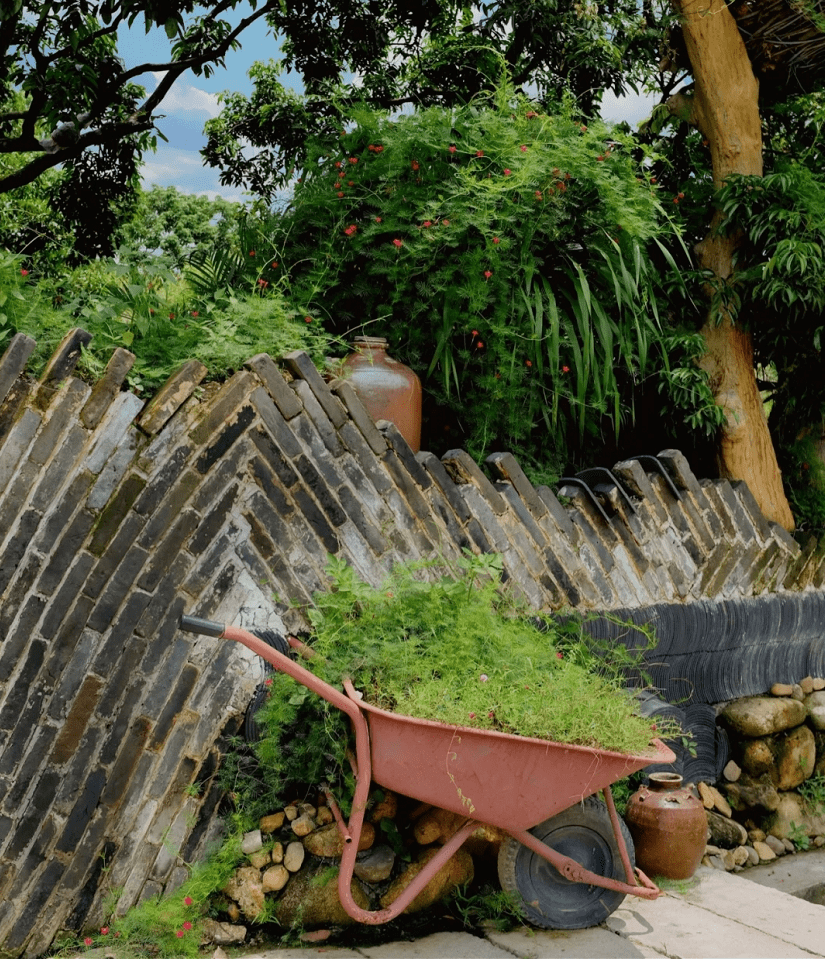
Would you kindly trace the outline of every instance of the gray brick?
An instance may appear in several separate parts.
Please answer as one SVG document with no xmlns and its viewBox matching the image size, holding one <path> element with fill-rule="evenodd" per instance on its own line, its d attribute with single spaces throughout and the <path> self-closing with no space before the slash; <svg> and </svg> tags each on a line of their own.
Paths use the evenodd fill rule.
<svg viewBox="0 0 825 959">
<path fill-rule="evenodd" d="M 253 406 L 258 413 L 266 430 L 281 452 L 288 460 L 297 455 L 302 451 L 293 431 L 265 391 L 259 388 L 251 393 L 250 400 Z M 255 440 L 254 430 L 251 436 Z"/>
<path fill-rule="evenodd" d="M 45 512 L 59 495 L 70 474 L 74 464 L 81 454 L 86 438 L 85 432 L 81 427 L 73 426 L 63 437 L 59 449 L 46 470 L 41 473 L 33 489 L 30 502 L 33 507 Z"/>
<path fill-rule="evenodd" d="M 372 516 L 365 513 L 363 506 L 351 489 L 347 486 L 342 486 L 336 492 L 346 514 L 364 538 L 371 548 L 377 555 L 381 555 L 387 550 L 388 546 L 386 539 L 381 535 L 379 525 Z"/>
<path fill-rule="evenodd" d="M 217 434 L 217 438 L 205 449 L 196 462 L 195 467 L 200 474 L 206 474 L 228 451 L 232 446 L 246 431 L 255 418 L 255 411 L 251 405 L 245 405 L 238 411 L 234 418 Z"/>
<path fill-rule="evenodd" d="M 99 714 L 103 717 L 110 718 L 111 722 L 99 753 L 99 760 L 102 765 L 111 765 L 120 753 L 124 741 L 133 725 L 136 714 L 143 697 L 143 685 L 133 681 L 124 689 L 120 690 L 121 696 L 116 701 L 114 696 L 106 698 L 112 687 L 111 683 L 100 703 Z M 111 713 L 106 711 L 112 706 Z"/>
<path fill-rule="evenodd" d="M 158 433 L 194 392 L 198 385 L 208 373 L 207 367 L 195 359 L 187 362 L 169 378 L 160 390 L 156 392 L 138 419 L 138 424 L 143 431 L 149 435 Z"/>
<path fill-rule="evenodd" d="M 548 508 L 526 476 L 513 455 L 509 453 L 496 453 L 487 458 L 486 463 L 505 481 L 511 484 L 530 511 L 538 516 L 542 516 L 547 513 Z"/>
<path fill-rule="evenodd" d="M 182 550 L 184 544 L 201 523 L 201 518 L 194 510 L 188 509 L 182 512 L 166 535 L 151 548 L 149 561 L 144 567 L 138 582 L 140 588 L 149 592 L 155 589 L 169 566 Z"/>
<path fill-rule="evenodd" d="M 127 513 L 126 518 L 122 521 L 108 547 L 101 555 L 94 569 L 89 576 L 84 587 L 84 593 L 93 598 L 99 595 L 115 570 L 121 562 L 144 528 L 145 518 L 133 513 Z M 95 544 L 94 533 L 90 544 Z"/>
<path fill-rule="evenodd" d="M 113 620 L 147 560 L 150 554 L 135 545 L 128 552 L 98 599 L 88 621 L 89 627 L 103 633 Z"/>
<path fill-rule="evenodd" d="M 283 375 L 274 362 L 267 354 L 258 354 L 246 362 L 245 366 L 253 370 L 257 375 L 285 418 L 290 419 L 301 412 L 302 406 L 284 379 Z"/>
<path fill-rule="evenodd" d="M 17 623 L 6 637 L 0 648 L 0 682 L 6 682 L 16 666 L 32 634 L 35 630 L 45 605 L 45 600 L 41 597 L 35 595 L 29 597 L 19 616 Z"/>
<path fill-rule="evenodd" d="M 55 847 L 58 852 L 71 853 L 79 843 L 94 813 L 106 784 L 106 772 L 98 767 L 89 774 L 84 784 L 82 793 L 76 802 L 68 818 L 59 840 Z"/>
<path fill-rule="evenodd" d="M 20 464 L 31 445 L 33 439 L 41 423 L 41 416 L 30 409 L 26 409 L 8 432 L 8 436 L 2 446 L 2 455 L 0 459 L 0 490 L 6 490 Z"/>
<path fill-rule="evenodd" d="M 66 868 L 61 862 L 54 860 L 47 863 L 38 877 L 36 888 L 28 897 L 13 928 L 4 942 L 4 946 L 13 954 L 22 949 L 29 936 L 40 920 L 40 913 L 45 909 L 55 887 Z"/>
<path fill-rule="evenodd" d="M 39 409 L 45 409 L 57 393 L 65 386 L 68 379 L 72 374 L 80 358 L 82 350 L 92 339 L 91 334 L 79 327 L 68 331 L 48 362 L 45 369 L 40 378 L 40 387 L 34 401 Z"/>
<path fill-rule="evenodd" d="M 376 458 L 360 433 L 352 424 L 347 424 L 339 430 L 339 435 L 348 450 L 352 455 L 359 471 L 368 478 L 370 483 L 377 492 L 383 495 L 392 488 L 392 483 L 387 475 L 380 467 Z M 343 460 L 345 470 L 348 469 L 347 456 Z M 352 475 L 348 474 L 352 482 Z"/>
<path fill-rule="evenodd" d="M 492 484 L 469 454 L 463 450 L 456 449 L 447 452 L 441 458 L 449 474 L 457 484 L 471 484 L 476 487 L 497 515 L 504 514 L 506 506 L 500 495 L 496 492 Z"/>
<path fill-rule="evenodd" d="M 36 464 L 25 462 L 4 492 L 2 505 L 0 512 L 0 543 L 6 532 L 12 529 L 17 518 L 27 505 L 33 485 L 40 471 Z"/>
<path fill-rule="evenodd" d="M 537 493 L 547 508 L 550 515 L 558 528 L 562 534 L 573 540 L 576 535 L 569 513 L 559 502 L 552 490 L 547 486 L 542 485 L 536 488 Z"/>
<path fill-rule="evenodd" d="M 34 388 L 30 380 L 26 379 L 19 379 L 14 383 L 6 397 L 5 401 L 0 405 L 0 450 L 3 450 L 10 433 L 18 419 L 25 411 L 24 407 L 29 402 L 29 398 Z"/>
<path fill-rule="evenodd" d="M 136 358 L 134 354 L 125 349 L 118 347 L 113 351 L 103 375 L 94 386 L 90 395 L 81 412 L 80 418 L 87 429 L 94 429 L 101 421 L 117 395 Z"/>
<path fill-rule="evenodd" d="M 94 515 L 85 510 L 81 510 L 76 515 L 53 551 L 51 560 L 47 565 L 38 580 L 37 589 L 45 595 L 49 595 L 54 592 L 79 552 L 81 547 L 94 523 Z"/>
<path fill-rule="evenodd" d="M 345 380 L 335 380 L 330 385 L 331 390 L 341 401 L 358 429 L 375 454 L 381 457 L 386 447 L 386 441 L 384 437 L 376 427 L 374 422 L 350 383 Z"/>
<path fill-rule="evenodd" d="M 29 645 L 14 682 L 6 692 L 5 701 L 3 707 L 0 711 L 0 729 L 10 730 L 14 728 L 20 715 L 23 711 L 43 662 L 46 650 L 46 644 L 41 641 L 32 641 Z"/>
<path fill-rule="evenodd" d="M 102 510 L 108 503 L 126 474 L 134 465 L 138 452 L 140 435 L 136 429 L 129 429 L 104 465 L 87 499 L 87 508 L 95 510 Z"/>
<path fill-rule="evenodd" d="M 158 629 L 168 613 L 171 614 L 184 600 L 177 598 L 178 590 L 188 571 L 192 561 L 188 554 L 181 553 L 174 560 L 163 579 L 155 591 L 142 615 L 136 624 L 136 632 L 142 636 L 152 636 Z M 215 566 L 211 572 L 214 577 Z"/>
<path fill-rule="evenodd" d="M 200 477 L 198 473 L 187 471 L 167 492 L 161 504 L 154 510 L 145 527 L 138 541 L 139 545 L 150 550 L 167 531 L 187 505 L 200 484 Z M 142 498 L 141 496 L 135 505 L 135 509 Z"/>
<path fill-rule="evenodd" d="M 291 421 L 290 425 L 300 439 L 309 445 L 315 437 L 319 437 L 327 450 L 334 456 L 339 456 L 344 451 L 335 427 L 309 387 L 305 382 L 298 380 L 291 385 L 304 406 L 304 414 L 297 417 Z M 338 403 L 337 399 L 330 394 L 330 398 Z"/>
<path fill-rule="evenodd" d="M 225 435 L 227 423 L 236 426 L 240 418 L 245 419 L 248 414 L 238 408 L 245 406 L 251 393 L 261 389 L 256 376 L 250 372 L 242 371 L 235 374 L 223 384 L 219 391 L 206 406 L 198 409 L 199 422 L 190 431 L 190 436 L 196 445 L 212 444 L 215 437 Z M 226 450 L 234 438 L 231 431 L 221 443 Z"/>
<path fill-rule="evenodd" d="M 247 436 L 232 447 L 230 451 L 201 483 L 199 488 L 192 497 L 191 505 L 198 512 L 202 514 L 208 511 L 213 504 L 222 497 L 228 487 L 244 476 L 246 462 L 255 451 Z"/>
<path fill-rule="evenodd" d="M 433 484 L 433 479 L 418 461 L 417 457 L 395 424 L 385 421 L 381 427 L 380 431 L 396 454 L 399 460 L 410 477 L 422 490 L 428 490 Z"/>
<path fill-rule="evenodd" d="M 189 458 L 192 453 L 192 449 L 189 445 L 183 444 L 174 449 L 164 464 L 151 479 L 142 493 L 134 504 L 134 508 L 139 514 L 148 515 L 154 514 L 163 502 L 168 492 L 182 474 Z"/>
<path fill-rule="evenodd" d="M 771 528 L 769 522 L 760 509 L 747 484 L 743 480 L 731 481 L 731 488 L 748 516 L 762 542 L 766 542 L 771 536 Z"/>
<path fill-rule="evenodd" d="M 42 687 L 30 690 L 28 696 L 21 704 L 19 712 L 13 717 L 13 726 L 11 734 L 5 744 L 2 757 L 0 761 L 0 774 L 10 775 L 23 757 L 41 718 L 44 700 L 49 691 L 49 687 L 44 682 Z"/>
<path fill-rule="evenodd" d="M 418 460 L 431 476 L 460 522 L 466 521 L 471 515 L 468 507 L 458 487 L 450 477 L 444 465 L 434 454 L 427 452 L 420 452 L 417 456 Z"/>
<path fill-rule="evenodd" d="M 11 583 L 1 597 L 0 608 L 0 637 L 7 637 L 12 624 L 31 591 L 32 586 L 42 566 L 43 560 L 39 555 L 30 551 L 25 561 L 17 567 Z"/>
<path fill-rule="evenodd" d="M 412 514 L 425 529 L 431 540 L 437 542 L 441 536 L 441 532 L 433 521 L 429 504 L 425 498 L 418 484 L 413 481 L 394 449 L 388 449 L 384 455 L 381 461 L 395 481 L 404 497 L 411 507 Z"/>
<path fill-rule="evenodd" d="M 25 368 L 29 358 L 36 348 L 36 340 L 22 333 L 18 333 L 13 336 L 0 360 L 0 404 L 2 404 L 13 385 Z"/>
<path fill-rule="evenodd" d="M 52 721 L 62 721 L 65 715 L 86 677 L 93 654 L 96 650 L 100 641 L 100 635 L 92 630 L 84 629 L 72 635 L 77 638 L 65 666 L 60 672 L 48 709 L 48 718 Z M 52 672 L 48 659 L 44 668 Z M 56 653 L 53 645 L 51 656 Z"/>
<path fill-rule="evenodd" d="M 151 727 L 151 723 L 146 717 L 138 716 L 132 721 L 126 734 L 121 736 L 117 742 L 120 747 L 117 757 L 108 776 L 105 788 L 101 796 L 101 803 L 106 806 L 116 806 L 125 794 L 145 748 Z"/>
<path fill-rule="evenodd" d="M 340 504 L 321 476 L 313 463 L 306 456 L 300 455 L 293 460 L 293 464 L 300 475 L 304 483 L 315 499 L 332 525 L 338 527 L 346 521 L 346 516 Z M 300 490 L 295 488 L 292 492 L 293 497 L 298 497 Z"/>
<path fill-rule="evenodd" d="M 78 507 L 86 498 L 94 479 L 91 474 L 84 472 L 76 475 L 46 518 L 33 544 L 40 551 L 44 554 L 48 554 L 54 550 L 58 539 L 75 514 Z"/>
<path fill-rule="evenodd" d="M 62 442 L 64 435 L 74 423 L 78 409 L 88 394 L 89 388 L 79 380 L 70 380 L 62 392 L 49 417 L 29 450 L 28 459 L 42 467 Z"/>
<path fill-rule="evenodd" d="M 307 354 L 303 351 L 294 351 L 283 356 L 282 361 L 296 379 L 304 381 L 335 428 L 340 428 L 347 420 L 347 415 L 338 398 L 334 396 Z M 301 384 L 297 383 L 293 387 L 298 389 Z"/>
<path fill-rule="evenodd" d="M 40 626 L 40 633 L 46 640 L 54 637 L 73 602 L 80 593 L 84 583 L 95 561 L 93 557 L 88 553 L 80 551 L 70 566 L 68 573 L 60 588 L 50 600 L 48 605 L 46 614 Z"/>
<path fill-rule="evenodd" d="M 89 550 L 100 557 L 129 515 L 130 511 L 146 485 L 145 479 L 139 475 L 133 474 L 125 479 L 117 493 L 109 502 L 98 518 L 89 543 Z M 142 517 L 138 519 L 132 518 L 130 529 L 136 531 L 143 528 L 144 521 Z M 122 556 L 125 551 L 125 544 L 122 539 L 114 551 Z M 130 535 L 129 542 L 135 537 Z"/>
</svg>

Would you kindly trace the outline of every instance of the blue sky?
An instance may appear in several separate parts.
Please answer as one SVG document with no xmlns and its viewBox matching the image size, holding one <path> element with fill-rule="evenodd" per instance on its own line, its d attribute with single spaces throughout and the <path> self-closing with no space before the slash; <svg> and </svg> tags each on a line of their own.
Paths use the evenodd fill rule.
<svg viewBox="0 0 825 959">
<path fill-rule="evenodd" d="M 218 95 L 224 91 L 251 92 L 248 70 L 256 60 L 278 59 L 278 44 L 261 19 L 241 34 L 242 48 L 226 55 L 226 69 L 216 71 L 210 80 L 187 73 L 180 78 L 161 104 L 160 113 L 164 115 L 157 125 L 169 142 L 165 143 L 159 139 L 157 153 L 146 155 L 142 173 L 145 188 L 155 183 L 161 186 L 173 185 L 183 192 L 194 194 L 220 195 L 233 200 L 246 199 L 241 189 L 221 186 L 217 171 L 205 166 L 199 152 L 205 144 L 203 128 L 207 120 L 219 112 Z M 119 35 L 119 50 L 128 68 L 144 63 L 167 62 L 170 58 L 170 43 L 164 30 L 156 28 L 146 34 L 142 20 L 138 20 L 130 30 L 122 29 Z M 633 125 L 648 115 L 652 103 L 648 98 L 631 96 L 620 101 L 611 94 L 606 94 L 602 113 L 605 119 L 616 122 L 626 120 Z M 150 73 L 138 79 L 151 93 L 157 82 Z M 244 5 L 232 13 L 233 23 L 250 14 L 250 8 Z"/>
</svg>

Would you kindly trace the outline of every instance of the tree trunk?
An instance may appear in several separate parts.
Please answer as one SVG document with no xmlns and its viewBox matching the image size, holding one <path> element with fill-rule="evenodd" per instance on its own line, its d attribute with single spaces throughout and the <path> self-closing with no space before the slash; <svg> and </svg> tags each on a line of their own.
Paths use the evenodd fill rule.
<svg viewBox="0 0 825 959">
<path fill-rule="evenodd" d="M 762 144 L 757 82 L 742 38 L 724 0 L 672 0 L 682 20 L 683 32 L 696 89 L 692 96 L 675 95 L 668 104 L 670 111 L 698 127 L 709 143 L 715 187 L 719 188 L 730 173 L 762 176 Z M 751 332 L 734 324 L 729 316 L 718 322 L 716 316 L 709 316 L 702 330 L 709 351 L 701 364 L 708 372 L 717 404 L 725 410 L 727 419 L 717 451 L 720 476 L 745 480 L 766 517 L 792 531 L 794 522 L 786 496 L 757 385 L 753 361 Z M 708 236 L 695 248 L 700 266 L 713 272 L 720 281 L 728 280 L 733 270 L 733 257 L 738 241 L 736 236 L 717 236 L 718 215 L 713 218 Z"/>
</svg>

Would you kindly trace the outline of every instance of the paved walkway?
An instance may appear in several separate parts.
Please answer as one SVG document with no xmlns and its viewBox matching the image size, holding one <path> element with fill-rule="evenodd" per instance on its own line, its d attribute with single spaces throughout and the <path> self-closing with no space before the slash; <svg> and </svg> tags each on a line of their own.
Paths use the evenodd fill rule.
<svg viewBox="0 0 825 959">
<path fill-rule="evenodd" d="M 825 908 L 789 894 L 784 888 L 797 892 L 825 881 L 825 850 L 781 858 L 773 866 L 761 866 L 736 876 L 700 866 L 695 883 L 683 891 L 670 891 L 653 902 L 628 897 L 602 927 L 565 932 L 522 929 L 505 933 L 489 931 L 484 939 L 464 932 L 437 933 L 411 942 L 395 942 L 377 946 L 344 949 L 331 946 L 274 949 L 244 955 L 244 959 L 396 959 L 598 959 L 626 959 L 667 956 L 671 959 L 795 959 L 799 957 L 825 957 Z"/>
</svg>

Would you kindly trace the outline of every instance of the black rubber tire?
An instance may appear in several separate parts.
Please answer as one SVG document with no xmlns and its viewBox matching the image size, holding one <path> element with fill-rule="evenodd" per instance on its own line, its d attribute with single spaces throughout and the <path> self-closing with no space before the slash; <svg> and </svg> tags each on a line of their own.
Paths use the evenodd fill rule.
<svg viewBox="0 0 825 959">
<path fill-rule="evenodd" d="M 498 858 L 498 872 L 502 889 L 511 894 L 520 905 L 525 919 L 531 924 L 542 928 L 565 929 L 587 928 L 603 922 L 623 901 L 626 894 L 596 886 L 569 882 L 547 861 L 511 837 L 507 837 L 502 843 Z M 596 874 L 620 880 L 626 879 L 619 851 L 605 803 L 593 795 L 529 831 L 551 848 L 569 857 Z M 624 823 L 620 818 L 621 831 L 630 856 L 631 864 L 635 865 L 635 854 L 632 839 Z"/>
</svg>

